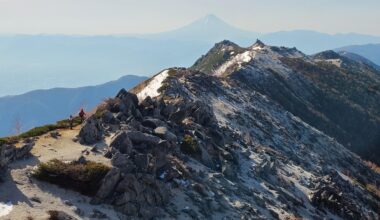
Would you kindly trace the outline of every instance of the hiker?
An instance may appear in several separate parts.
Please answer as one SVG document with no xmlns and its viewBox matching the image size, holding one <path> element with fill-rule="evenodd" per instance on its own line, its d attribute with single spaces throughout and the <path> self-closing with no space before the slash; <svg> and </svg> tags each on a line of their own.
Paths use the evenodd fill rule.
<svg viewBox="0 0 380 220">
<path fill-rule="evenodd" d="M 87 113 L 85 113 L 83 108 L 82 107 L 79 113 L 79 117 L 81 118 L 81 122 L 82 124 L 85 118 L 86 114 Z"/>
<path fill-rule="evenodd" d="M 74 119 L 72 115 L 70 115 L 69 118 L 70 129 L 72 130 L 73 128 L 73 121 Z"/>
</svg>

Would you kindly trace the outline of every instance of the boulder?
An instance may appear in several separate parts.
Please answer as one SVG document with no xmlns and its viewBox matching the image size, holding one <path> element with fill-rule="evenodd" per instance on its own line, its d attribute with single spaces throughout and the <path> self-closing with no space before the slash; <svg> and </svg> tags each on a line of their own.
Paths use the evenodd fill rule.
<svg viewBox="0 0 380 220">
<path fill-rule="evenodd" d="M 129 154 L 131 151 L 133 147 L 133 145 L 126 132 L 124 131 L 117 133 L 112 139 L 110 145 L 111 149 L 112 148 L 118 149 L 122 154 Z"/>
<path fill-rule="evenodd" d="M 148 144 L 156 145 L 160 143 L 161 139 L 159 137 L 141 132 L 139 131 L 126 131 L 126 133 L 129 138 L 132 142 L 132 143 L 137 144 L 143 143 Z"/>
<path fill-rule="evenodd" d="M 6 167 L 7 164 L 15 160 L 23 158 L 27 156 L 33 147 L 34 145 L 34 140 L 29 140 L 31 141 L 26 141 L 19 147 L 13 146 L 15 145 L 10 145 L 6 144 L 0 145 L 0 170 Z"/>
<path fill-rule="evenodd" d="M 158 119 L 154 118 L 146 118 L 148 119 L 144 119 L 141 124 L 146 127 L 148 127 L 154 129 L 160 126 L 166 126 L 166 123 Z"/>
<path fill-rule="evenodd" d="M 149 162 L 149 158 L 147 154 L 142 154 L 138 153 L 140 154 L 136 154 L 134 158 L 134 162 L 138 170 L 144 172 L 148 169 Z"/>
<path fill-rule="evenodd" d="M 136 94 L 128 92 L 127 92 L 124 88 L 120 90 L 116 97 L 117 98 L 121 99 L 121 100 L 129 102 L 135 106 L 139 105 L 138 104 L 138 99 Z"/>
<path fill-rule="evenodd" d="M 233 180 L 235 179 L 237 175 L 237 171 L 235 167 L 230 163 L 226 161 L 225 160 L 222 166 L 222 172 L 228 179 Z"/>
<path fill-rule="evenodd" d="M 195 122 L 202 125 L 206 125 L 214 121 L 214 116 L 213 111 L 211 107 L 205 104 L 200 102 L 196 102 L 193 108 L 194 109 L 195 107 L 195 110 L 191 114 L 194 119 Z"/>
<path fill-rule="evenodd" d="M 119 169 L 115 167 L 109 171 L 103 179 L 100 187 L 96 195 L 96 198 L 102 200 L 109 196 L 113 191 L 119 181 L 121 176 L 120 169 Z"/>
<path fill-rule="evenodd" d="M 126 155 L 119 153 L 121 152 L 117 152 L 112 156 L 111 161 L 112 166 L 119 168 L 124 167 L 128 164 L 128 162 L 126 156 Z"/>
<path fill-rule="evenodd" d="M 80 164 L 85 164 L 87 161 L 87 159 L 82 155 L 74 162 Z"/>
<path fill-rule="evenodd" d="M 144 100 L 140 102 L 140 106 L 144 108 L 146 108 L 150 107 L 154 105 L 154 102 L 150 96 L 147 96 Z"/>
<path fill-rule="evenodd" d="M 93 144 L 101 140 L 102 139 L 103 131 L 102 127 L 100 123 L 96 118 L 94 115 L 86 119 L 86 120 L 78 135 L 80 143 L 82 144 L 86 144 L 88 145 Z"/>
<path fill-rule="evenodd" d="M 121 100 L 121 103 L 119 105 L 119 110 L 124 113 L 128 115 L 132 114 L 135 110 L 138 105 L 138 99 L 136 95 L 137 94 L 130 93 L 125 90 L 126 89 L 121 89 L 123 90 L 120 90 L 116 97 L 117 99 Z"/>
<path fill-rule="evenodd" d="M 187 115 L 187 111 L 184 109 L 180 109 L 171 114 L 169 118 L 170 120 L 175 122 L 175 123 L 179 124 L 185 119 Z"/>
<path fill-rule="evenodd" d="M 52 131 L 51 133 L 50 131 L 50 136 L 55 139 L 57 139 L 62 135 L 57 131 Z"/>
<path fill-rule="evenodd" d="M 119 210 L 123 213 L 129 216 L 137 216 L 138 212 L 137 206 L 132 203 L 127 203 Z"/>
<path fill-rule="evenodd" d="M 109 219 L 109 217 L 104 213 L 96 209 L 94 209 L 90 216 L 92 220 L 93 219 Z"/>
<path fill-rule="evenodd" d="M 102 118 L 103 122 L 112 124 L 116 124 L 119 123 L 119 119 L 118 119 L 109 111 L 107 110 L 103 113 Z"/>
<path fill-rule="evenodd" d="M 166 140 L 174 142 L 178 141 L 177 140 L 177 136 L 168 130 L 167 127 L 166 127 L 160 126 L 162 127 L 156 127 L 158 128 L 154 129 L 153 133 L 159 137 Z"/>
</svg>

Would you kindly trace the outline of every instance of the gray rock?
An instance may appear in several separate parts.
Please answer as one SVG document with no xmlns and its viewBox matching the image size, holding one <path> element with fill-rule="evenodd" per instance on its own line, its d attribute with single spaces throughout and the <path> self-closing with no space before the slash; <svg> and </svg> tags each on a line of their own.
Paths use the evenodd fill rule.
<svg viewBox="0 0 380 220">
<path fill-rule="evenodd" d="M 83 164 L 84 164 L 88 161 L 87 160 L 83 155 L 79 157 L 76 161 L 76 163 Z"/>
<path fill-rule="evenodd" d="M 74 212 L 75 213 L 80 216 L 83 216 L 84 215 L 84 211 L 81 209 L 77 207 L 73 206 L 72 209 Z"/>
<path fill-rule="evenodd" d="M 35 196 L 34 196 L 30 198 L 30 200 L 37 203 L 41 203 L 41 199 L 39 197 Z"/>
<path fill-rule="evenodd" d="M 141 132 L 139 131 L 126 131 L 126 133 L 130 140 L 134 143 L 138 144 L 143 143 L 156 145 L 160 143 L 161 139 L 159 137 Z"/>
<path fill-rule="evenodd" d="M 140 106 L 145 107 L 143 108 L 147 108 L 150 107 L 154 105 L 154 102 L 150 96 L 147 96 L 144 100 L 140 102 Z"/>
<path fill-rule="evenodd" d="M 133 172 L 131 171 L 135 170 L 135 165 L 131 162 L 133 161 L 128 160 L 125 154 L 121 154 L 120 152 L 116 152 L 111 159 L 111 164 L 115 167 L 119 168 L 121 172 L 126 173 Z"/>
<path fill-rule="evenodd" d="M 52 131 L 51 133 L 50 131 L 50 136 L 55 139 L 59 138 L 61 135 L 58 131 Z"/>
<path fill-rule="evenodd" d="M 139 211 L 139 212 L 143 219 L 154 219 L 154 217 L 159 215 L 160 214 L 160 210 L 159 209 L 155 207 L 151 207 L 147 208 L 142 207 Z"/>
<path fill-rule="evenodd" d="M 86 120 L 78 135 L 80 143 L 82 144 L 86 144 L 88 145 L 93 144 L 101 140 L 102 139 L 103 131 L 102 127 L 100 123 L 96 118 L 94 115 L 86 119 Z"/>
<path fill-rule="evenodd" d="M 131 151 L 133 147 L 133 145 L 126 132 L 124 131 L 119 133 L 118 133 L 113 137 L 111 141 L 110 146 L 112 148 L 118 149 L 121 153 L 125 154 L 129 154 Z"/>
<path fill-rule="evenodd" d="M 177 140 L 177 136 L 168 130 L 167 127 L 156 127 L 158 128 L 154 129 L 153 133 L 161 138 L 169 141 L 176 142 Z"/>
<path fill-rule="evenodd" d="M 137 167 L 138 170 L 142 171 L 146 171 L 148 168 L 149 162 L 149 158 L 147 154 L 137 154 L 136 156 L 135 154 L 134 162 Z"/>
<path fill-rule="evenodd" d="M 96 153 L 100 151 L 98 149 L 97 146 L 94 146 L 91 148 L 91 152 Z"/>
<path fill-rule="evenodd" d="M 94 209 L 91 214 L 91 216 L 90 214 L 91 219 L 109 219 L 109 217 L 104 213 L 96 209 Z"/>
<path fill-rule="evenodd" d="M 125 90 L 125 89 L 121 89 L 123 90 L 120 90 L 116 97 L 116 98 L 121 100 L 121 102 L 119 108 L 120 112 L 122 112 L 128 115 L 131 115 L 138 105 L 138 99 L 136 95 L 137 94 L 130 93 Z"/>
<path fill-rule="evenodd" d="M 170 115 L 169 119 L 172 121 L 173 121 L 178 124 L 179 124 L 185 119 L 187 115 L 187 111 L 184 109 L 180 109 Z"/>
<path fill-rule="evenodd" d="M 2 169 L 6 167 L 8 163 L 18 159 L 24 158 L 29 155 L 29 153 L 33 147 L 34 145 L 34 140 L 30 140 L 32 141 L 27 141 L 24 143 L 19 147 L 13 146 L 15 145 L 10 145 L 6 144 L 0 145 L 0 169 Z"/>
<path fill-rule="evenodd" d="M 64 200 L 63 203 L 68 206 L 73 206 L 73 203 L 72 202 L 68 200 Z"/>
<path fill-rule="evenodd" d="M 142 121 L 142 125 L 146 127 L 150 127 L 150 128 L 154 129 L 160 126 L 166 126 L 166 123 L 158 119 L 154 118 L 147 118 Z"/>
<path fill-rule="evenodd" d="M 186 208 L 182 209 L 183 212 L 187 214 L 193 219 L 200 219 L 196 211 L 195 211 L 189 207 L 184 207 Z"/>
<path fill-rule="evenodd" d="M 116 117 L 117 120 L 123 121 L 127 120 L 127 116 L 122 112 L 118 112 L 115 117 Z"/>
<path fill-rule="evenodd" d="M 103 113 L 102 118 L 103 122 L 112 124 L 116 124 L 119 123 L 119 120 L 109 111 L 107 110 Z"/>
<path fill-rule="evenodd" d="M 128 92 L 124 89 L 124 88 L 120 90 L 116 97 L 117 98 L 118 98 L 124 101 L 130 102 L 135 106 L 139 105 L 138 104 L 138 99 L 136 95 L 136 94 Z"/>
<path fill-rule="evenodd" d="M 159 110 L 159 108 L 155 108 L 153 111 L 153 117 L 157 118 L 161 118 L 160 108 Z"/>
<path fill-rule="evenodd" d="M 235 179 L 237 175 L 237 172 L 234 166 L 230 163 L 226 161 L 225 161 L 222 166 L 222 172 L 227 178 L 231 179 Z"/>
<path fill-rule="evenodd" d="M 125 175 L 122 179 L 117 186 L 116 191 L 119 192 L 124 192 L 128 191 L 130 187 L 131 187 L 135 184 L 137 184 L 137 178 L 132 174 L 125 174 Z"/>
<path fill-rule="evenodd" d="M 100 187 L 96 195 L 96 198 L 100 199 L 104 199 L 109 196 L 111 192 L 112 192 L 119 181 L 120 179 L 120 171 L 119 169 L 114 167 L 109 171 L 103 179 Z"/>
<path fill-rule="evenodd" d="M 192 117 L 194 118 L 195 122 L 202 125 L 206 125 L 214 121 L 214 117 L 212 108 L 210 106 L 200 102 L 197 102 L 195 105 L 196 110 L 194 112 L 193 110 Z"/>
<path fill-rule="evenodd" d="M 136 193 L 132 190 L 126 189 L 126 190 L 117 200 L 116 198 L 115 204 L 121 206 L 119 205 L 123 205 L 129 202 L 131 202 L 135 201 L 137 197 Z"/>
<path fill-rule="evenodd" d="M 138 210 L 136 206 L 132 203 L 126 203 L 126 204 L 122 206 L 121 211 L 123 213 L 130 216 L 137 216 L 138 212 Z"/>
</svg>

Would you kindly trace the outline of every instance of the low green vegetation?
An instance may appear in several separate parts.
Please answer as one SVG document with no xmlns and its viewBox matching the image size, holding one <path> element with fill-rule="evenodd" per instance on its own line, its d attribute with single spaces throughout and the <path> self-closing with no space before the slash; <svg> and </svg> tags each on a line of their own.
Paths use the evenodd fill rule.
<svg viewBox="0 0 380 220">
<path fill-rule="evenodd" d="M 106 110 L 104 109 L 102 109 L 98 108 L 95 113 L 96 114 L 94 114 L 97 119 L 101 119 L 103 116 Z"/>
<path fill-rule="evenodd" d="M 0 138 L 0 145 L 5 144 L 9 144 L 17 142 L 21 139 L 29 138 L 39 136 L 55 130 L 60 129 L 70 128 L 70 123 L 68 119 L 59 121 L 55 124 L 43 125 L 45 126 L 36 127 L 26 132 L 16 136 L 12 136 L 8 137 Z M 73 121 L 73 125 L 74 127 L 82 123 L 79 117 L 75 117 Z"/>
<path fill-rule="evenodd" d="M 64 188 L 67 188 L 75 190 L 85 195 L 94 196 L 100 186 L 101 181 L 110 169 L 109 167 L 101 163 L 91 161 L 87 161 L 83 163 L 76 162 L 76 161 L 67 163 L 56 159 L 54 159 L 44 163 L 40 163 L 37 169 L 34 174 L 35 177 L 41 180 L 56 184 Z"/>
<path fill-rule="evenodd" d="M 186 154 L 193 155 L 191 156 L 201 155 L 201 150 L 198 145 L 197 141 L 191 136 L 189 135 L 185 135 L 181 145 L 180 147 L 181 151 L 185 153 Z"/>
<path fill-rule="evenodd" d="M 175 69 L 169 69 L 168 71 L 168 75 L 171 77 L 175 76 L 177 72 Z"/>
</svg>

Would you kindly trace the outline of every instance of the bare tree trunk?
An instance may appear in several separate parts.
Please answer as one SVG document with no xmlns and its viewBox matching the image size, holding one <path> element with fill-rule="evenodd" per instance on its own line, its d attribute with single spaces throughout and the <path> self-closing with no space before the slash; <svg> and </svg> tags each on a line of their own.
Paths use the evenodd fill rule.
<svg viewBox="0 0 380 220">
<path fill-rule="evenodd" d="M 16 117 L 14 124 L 14 129 L 16 133 L 16 135 L 20 135 L 22 131 L 22 125 L 21 121 L 19 117 Z"/>
</svg>

